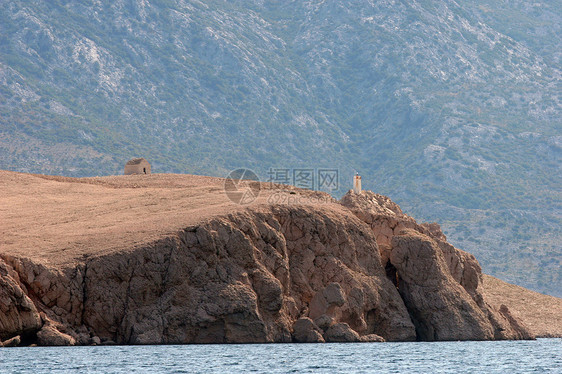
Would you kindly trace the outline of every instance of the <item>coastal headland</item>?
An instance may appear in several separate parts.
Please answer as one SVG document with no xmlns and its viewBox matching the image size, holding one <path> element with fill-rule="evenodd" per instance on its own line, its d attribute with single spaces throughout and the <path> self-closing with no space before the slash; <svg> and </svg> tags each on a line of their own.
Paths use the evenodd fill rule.
<svg viewBox="0 0 562 374">
<path fill-rule="evenodd" d="M 191 343 L 348 342 L 529 339 L 562 336 L 562 299 L 542 295 L 482 274 L 477 258 L 449 244 L 437 223 L 417 223 L 387 197 L 369 191 L 349 192 L 339 201 L 324 193 L 261 183 L 256 200 L 247 205 L 235 204 L 225 193 L 225 179 L 190 175 L 159 174 L 80 178 L 37 175 L 0 171 L 0 339 L 3 345 L 178 344 Z"/>
</svg>

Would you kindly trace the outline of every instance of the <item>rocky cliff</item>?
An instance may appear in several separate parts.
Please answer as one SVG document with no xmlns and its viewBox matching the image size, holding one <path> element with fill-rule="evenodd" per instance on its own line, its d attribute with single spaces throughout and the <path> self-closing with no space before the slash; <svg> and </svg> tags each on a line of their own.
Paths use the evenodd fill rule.
<svg viewBox="0 0 562 374">
<path fill-rule="evenodd" d="M 473 256 L 451 246 L 436 224 L 419 225 L 388 198 L 368 192 L 358 195 L 350 192 L 339 203 L 328 199 L 322 204 L 275 205 L 258 202 L 247 208 L 214 214 L 156 240 L 96 255 L 96 248 L 84 248 L 89 254 L 75 257 L 73 263 L 39 260 L 30 253 L 27 257 L 10 250 L 10 241 L 0 253 L 0 339 L 7 345 L 29 344 L 58 345 L 113 343 L 130 344 L 289 342 L 338 342 L 371 341 L 528 339 L 534 337 L 503 305 L 496 309 L 487 304 L 481 293 L 482 276 L 479 264 Z M 135 193 L 147 195 L 141 185 Z M 50 256 L 65 256 L 62 250 Z M 91 225 L 112 223 L 92 221 Z M 305 197 L 307 191 L 295 191 Z M 6 217 L 9 228 L 12 217 Z M 165 189 L 159 195 L 164 199 Z"/>
</svg>

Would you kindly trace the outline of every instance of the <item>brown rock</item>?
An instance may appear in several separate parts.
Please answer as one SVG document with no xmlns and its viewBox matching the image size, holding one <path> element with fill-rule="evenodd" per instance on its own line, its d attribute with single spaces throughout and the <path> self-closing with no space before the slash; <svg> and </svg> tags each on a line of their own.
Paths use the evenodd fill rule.
<svg viewBox="0 0 562 374">
<path fill-rule="evenodd" d="M 387 198 L 369 191 L 364 191 L 360 195 L 349 193 L 340 202 L 371 227 L 376 237 L 387 277 L 398 287 L 400 277 L 390 259 L 393 249 L 392 247 L 393 239 L 405 229 L 410 229 L 422 235 L 432 239 L 439 249 L 446 265 L 448 272 L 454 281 L 464 289 L 481 311 L 487 322 L 492 328 L 494 339 L 518 339 L 524 337 L 529 338 L 533 336 L 527 333 L 524 326 L 516 324 L 497 310 L 492 308 L 485 302 L 481 292 L 482 286 L 482 275 L 480 265 L 474 256 L 456 248 L 446 242 L 446 238 L 437 223 L 418 224 L 410 217 L 406 215 Z M 414 272 L 414 267 L 406 270 Z"/>
<path fill-rule="evenodd" d="M 321 330 L 326 331 L 329 327 L 335 323 L 333 318 L 329 316 L 324 314 L 314 320 L 314 322 Z"/>
<path fill-rule="evenodd" d="M 542 294 L 522 288 L 522 287 L 510 284 L 488 275 L 483 274 L 483 295 L 487 305 L 489 303 L 494 310 L 500 310 L 502 305 L 506 305 L 509 309 L 510 313 L 516 320 L 520 320 L 519 324 L 529 329 L 532 336 L 547 338 L 562 338 L 562 299 L 555 297 Z"/>
<path fill-rule="evenodd" d="M 83 293 L 83 275 L 84 269 L 82 265 L 78 265 L 77 267 L 60 270 L 49 268 L 41 264 L 36 263 L 26 258 L 17 258 L 9 256 L 3 256 L 6 263 L 14 269 L 18 276 L 21 284 L 25 287 L 26 291 L 33 295 L 35 303 L 40 303 L 46 307 L 42 309 L 53 319 L 57 319 L 61 318 L 74 325 L 79 324 L 81 319 L 81 313 Z"/>
<path fill-rule="evenodd" d="M 489 321 L 470 296 L 453 278 L 449 272 L 442 253 L 435 242 L 431 238 L 413 230 L 407 230 L 393 238 L 390 261 L 397 270 L 400 278 L 399 283 L 399 290 L 409 311 L 416 328 L 418 339 L 430 341 L 435 340 L 485 340 L 494 338 L 493 329 Z"/>
<path fill-rule="evenodd" d="M 333 301 L 337 301 L 330 306 L 331 317 L 335 318 L 337 322 L 344 322 L 364 333 L 376 333 L 390 340 L 407 340 L 415 338 L 410 319 L 396 290 L 386 278 L 380 263 L 380 257 L 371 233 L 356 219 L 350 215 L 344 213 L 344 221 L 330 210 L 321 211 L 325 223 L 316 220 L 314 215 L 295 215 L 300 210 L 292 209 L 289 217 L 280 219 L 282 227 L 290 232 L 299 232 L 298 240 L 291 240 L 291 236 L 287 236 L 287 249 L 291 255 L 291 274 L 293 282 L 293 290 L 299 290 L 302 295 L 293 297 L 297 302 L 301 301 L 300 310 L 308 310 L 308 316 L 315 319 L 328 311 L 328 302 L 325 297 L 324 288 L 331 283 L 338 283 L 342 290 L 333 293 L 340 295 L 344 302 L 340 307 L 336 297 Z M 365 324 L 368 314 L 375 321 L 377 323 Z M 298 230 L 292 230 L 290 226 L 298 226 Z M 339 290 L 337 286 L 333 284 L 333 291 Z M 309 304 L 305 303 L 307 299 L 311 300 Z"/>
<path fill-rule="evenodd" d="M 90 345 L 91 338 L 89 334 L 82 333 L 78 333 L 80 334 L 77 334 L 76 345 Z"/>
<path fill-rule="evenodd" d="M 382 337 L 378 335 L 374 334 L 368 334 L 370 335 L 365 335 L 360 337 L 360 341 L 363 342 L 385 342 L 386 340 Z"/>
<path fill-rule="evenodd" d="M 304 317 L 299 319 L 294 323 L 293 328 L 293 337 L 295 342 L 304 343 L 323 343 L 324 339 L 322 335 L 322 329 L 321 331 L 309 317 Z"/>
<path fill-rule="evenodd" d="M 111 256 L 91 260 L 86 264 L 84 322 L 102 338 L 115 340 L 119 343 L 149 344 L 162 343 L 259 342 L 290 341 L 294 322 L 301 316 L 330 313 L 365 333 L 376 333 L 390 340 L 410 340 L 416 337 L 413 326 L 397 291 L 385 278 L 372 234 L 352 215 L 342 217 L 328 209 L 276 207 L 273 211 L 250 211 L 210 221 L 194 228 L 186 229 L 177 240 L 173 238 L 154 243 L 151 247 L 137 250 L 127 255 Z M 366 325 L 367 314 L 377 314 L 377 323 Z M 347 304 L 345 296 L 347 291 L 353 296 Z"/>
<path fill-rule="evenodd" d="M 421 223 L 420 226 L 424 228 L 429 236 L 436 240 L 439 240 L 444 242 L 448 241 L 445 235 L 442 231 L 440 225 L 437 223 L 433 222 L 431 223 Z"/>
<path fill-rule="evenodd" d="M 75 339 L 69 335 L 59 331 L 53 326 L 49 324 L 45 324 L 41 330 L 37 334 L 37 344 L 41 346 L 71 346 L 76 344 Z"/>
<path fill-rule="evenodd" d="M 506 334 L 506 339 L 533 339 L 534 337 L 530 332 L 527 327 L 523 326 L 521 321 L 513 316 L 507 306 L 502 304 L 498 312 L 509 322 L 508 325 L 513 331 L 510 335 Z M 507 329 L 505 328 L 502 330 L 504 331 Z"/>
<path fill-rule="evenodd" d="M 16 336 L 6 340 L 5 341 L 0 343 L 2 347 L 15 347 L 20 345 L 21 343 L 21 338 L 18 334 L 18 336 Z"/>
<path fill-rule="evenodd" d="M 399 231 L 405 228 L 415 228 L 419 230 L 424 231 L 423 227 L 417 224 L 413 218 L 403 213 L 398 205 L 391 201 L 388 197 L 368 191 L 362 191 L 362 194 L 347 193 L 340 201 L 341 204 L 349 209 L 354 214 L 363 221 L 368 224 L 375 235 L 381 256 L 382 264 L 386 265 L 389 259 L 391 248 L 391 241 L 394 235 Z"/>
<path fill-rule="evenodd" d="M 336 323 L 328 328 L 328 329 L 324 334 L 324 339 L 328 342 L 357 342 L 361 341 L 360 336 L 346 323 Z"/>
<path fill-rule="evenodd" d="M 334 317 L 336 316 L 336 309 L 344 305 L 346 301 L 343 289 L 339 283 L 334 282 L 326 286 L 323 290 L 316 293 L 310 303 L 309 312 L 309 317 L 315 319 L 323 315 L 328 315 Z"/>
<path fill-rule="evenodd" d="M 38 330 L 41 326 L 41 320 L 38 312 L 35 306 L 18 281 L 19 277 L 15 271 L 0 259 L 0 340 L 7 339 L 16 335 L 23 335 L 32 333 Z"/>
<path fill-rule="evenodd" d="M 267 271 L 258 269 L 253 272 L 251 277 L 253 286 L 258 298 L 260 305 L 266 310 L 270 312 L 278 312 L 281 308 L 283 303 L 282 286 L 280 281 Z"/>
</svg>

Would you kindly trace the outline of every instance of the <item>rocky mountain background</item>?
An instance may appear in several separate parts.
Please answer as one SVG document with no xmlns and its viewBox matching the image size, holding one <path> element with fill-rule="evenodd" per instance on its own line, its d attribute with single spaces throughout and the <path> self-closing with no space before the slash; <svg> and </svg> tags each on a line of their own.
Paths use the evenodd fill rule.
<svg viewBox="0 0 562 374">
<path fill-rule="evenodd" d="M 0 2 L 0 169 L 72 176 L 119 175 L 128 157 L 145 156 L 156 171 L 224 176 L 231 169 L 248 166 L 265 179 L 269 168 L 339 168 L 341 185 L 335 196 L 342 196 L 355 169 L 361 173 L 365 187 L 393 198 L 407 213 L 423 221 L 439 221 L 452 244 L 475 254 L 487 274 L 542 292 L 562 297 L 561 247 L 562 201 L 561 45 L 562 3 L 558 1 L 385 1 L 251 1 L 117 0 L 113 2 L 52 0 Z"/>
</svg>

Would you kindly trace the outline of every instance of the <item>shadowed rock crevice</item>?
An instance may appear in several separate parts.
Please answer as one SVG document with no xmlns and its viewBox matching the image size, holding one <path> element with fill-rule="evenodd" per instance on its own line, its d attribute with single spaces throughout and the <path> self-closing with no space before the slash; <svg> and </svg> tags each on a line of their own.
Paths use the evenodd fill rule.
<svg viewBox="0 0 562 374">
<path fill-rule="evenodd" d="M 385 268 L 385 272 L 388 279 L 392 282 L 395 287 L 399 288 L 400 280 L 398 273 L 396 269 L 389 259 L 386 263 Z"/>
</svg>

